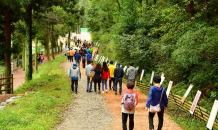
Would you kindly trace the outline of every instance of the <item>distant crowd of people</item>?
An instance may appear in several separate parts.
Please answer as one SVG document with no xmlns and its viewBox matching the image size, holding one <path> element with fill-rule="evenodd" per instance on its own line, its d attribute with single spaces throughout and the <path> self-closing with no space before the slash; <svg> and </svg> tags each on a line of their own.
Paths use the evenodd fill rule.
<svg viewBox="0 0 218 130">
<path fill-rule="evenodd" d="M 87 83 L 86 92 L 92 92 L 92 85 L 94 81 L 94 92 L 97 94 L 104 93 L 110 91 L 114 91 L 115 96 L 117 94 L 121 95 L 122 113 L 122 126 L 123 130 L 127 130 L 127 120 L 129 116 L 129 130 L 134 130 L 134 118 L 135 108 L 138 103 L 138 94 L 133 90 L 136 90 L 135 85 L 136 78 L 138 74 L 137 68 L 133 67 L 133 63 L 130 62 L 126 73 L 127 79 L 127 90 L 122 92 L 122 80 L 124 76 L 124 70 L 120 67 L 120 63 L 117 63 L 115 67 L 113 61 L 108 62 L 111 64 L 107 67 L 107 62 L 99 63 L 94 64 L 92 58 L 93 49 L 89 46 L 82 46 L 79 50 L 70 48 L 67 52 L 67 55 L 70 62 L 73 62 L 73 67 L 70 68 L 69 77 L 71 81 L 71 88 L 73 93 L 74 91 L 77 95 L 78 89 L 77 91 L 78 85 L 78 80 L 81 79 L 80 64 L 82 58 L 83 68 L 85 68 L 85 73 L 87 77 Z M 146 105 L 146 110 L 149 111 L 149 129 L 154 130 L 153 119 L 156 112 L 158 114 L 159 122 L 157 130 L 161 130 L 163 125 L 163 118 L 164 113 L 167 109 L 168 99 L 166 95 L 166 91 L 160 83 L 162 78 L 159 76 L 154 76 L 153 80 L 154 84 L 150 89 L 149 96 Z M 107 82 L 109 79 L 109 89 L 107 86 Z M 75 62 L 72 61 L 75 56 Z M 118 88 L 118 82 L 119 84 L 119 91 Z M 87 63 L 86 68 L 85 63 Z"/>
</svg>

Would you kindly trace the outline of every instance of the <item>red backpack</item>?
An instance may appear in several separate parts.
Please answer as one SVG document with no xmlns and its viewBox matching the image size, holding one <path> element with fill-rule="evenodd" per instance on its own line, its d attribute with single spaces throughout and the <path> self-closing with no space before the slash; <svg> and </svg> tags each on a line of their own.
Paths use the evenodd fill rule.
<svg viewBox="0 0 218 130">
<path fill-rule="evenodd" d="M 125 92 L 127 93 L 124 98 L 124 109 L 128 110 L 132 110 L 135 106 L 134 99 L 132 94 L 134 91 L 131 92 L 131 95 L 130 93 L 129 95 L 127 91 Z"/>
<path fill-rule="evenodd" d="M 83 52 L 81 48 L 80 53 L 81 55 Z"/>
</svg>

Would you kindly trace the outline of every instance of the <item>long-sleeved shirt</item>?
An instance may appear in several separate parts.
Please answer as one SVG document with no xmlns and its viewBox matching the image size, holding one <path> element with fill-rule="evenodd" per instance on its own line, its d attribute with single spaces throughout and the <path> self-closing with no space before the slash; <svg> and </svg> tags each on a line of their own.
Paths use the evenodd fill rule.
<svg viewBox="0 0 218 130">
<path fill-rule="evenodd" d="M 113 65 L 111 65 L 108 67 L 110 71 L 110 77 L 113 78 L 114 78 L 114 71 L 116 67 Z"/>
<path fill-rule="evenodd" d="M 124 101 L 127 94 L 126 91 L 123 92 L 121 97 L 122 111 L 120 112 L 124 113 L 133 114 L 135 113 L 135 107 L 137 106 L 138 102 L 138 97 L 136 92 L 135 91 L 132 90 L 134 89 L 129 89 L 127 90 L 128 94 L 131 94 L 132 93 L 133 98 L 134 102 L 134 106 L 136 106 L 130 111 L 125 109 L 123 103 L 124 105 Z M 133 91 L 133 93 L 131 92 Z"/>
<path fill-rule="evenodd" d="M 86 66 L 86 68 L 85 72 L 87 76 L 89 76 L 89 72 L 92 70 L 93 66 L 90 64 Z"/>
<path fill-rule="evenodd" d="M 110 72 L 108 68 L 106 72 L 104 69 L 102 69 L 103 73 L 102 77 L 101 78 L 101 79 L 105 79 L 110 78 Z"/>
<path fill-rule="evenodd" d="M 121 78 L 123 78 L 124 74 L 124 72 L 122 68 L 120 67 L 116 67 L 118 68 L 115 68 L 114 72 L 114 76 L 116 79 Z"/>
<path fill-rule="evenodd" d="M 78 54 L 75 55 L 75 60 L 78 61 L 81 59 L 81 56 Z"/>
<path fill-rule="evenodd" d="M 74 66 L 70 69 L 69 75 L 69 79 L 70 78 L 73 80 L 78 80 L 78 77 L 82 78 L 81 77 L 80 69 L 78 67 Z"/>
<path fill-rule="evenodd" d="M 137 70 L 133 67 L 129 67 L 127 70 L 126 76 L 127 75 L 128 76 L 128 80 L 133 80 L 134 78 L 134 81 L 137 75 Z"/>
<path fill-rule="evenodd" d="M 147 102 L 146 107 L 150 107 L 150 105 L 155 106 L 160 102 L 161 92 L 162 94 L 162 89 L 164 89 L 163 91 L 162 100 L 161 98 L 160 108 L 163 109 L 166 107 L 167 107 L 168 102 L 168 98 L 167 97 L 165 88 L 162 87 L 162 86 L 159 88 L 155 86 L 152 86 L 150 89 L 149 96 Z"/>
</svg>

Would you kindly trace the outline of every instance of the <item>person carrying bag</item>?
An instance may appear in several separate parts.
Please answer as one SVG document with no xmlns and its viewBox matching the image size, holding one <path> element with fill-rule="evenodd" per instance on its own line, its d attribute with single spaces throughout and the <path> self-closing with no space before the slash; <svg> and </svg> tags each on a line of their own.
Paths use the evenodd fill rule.
<svg viewBox="0 0 218 130">
<path fill-rule="evenodd" d="M 148 115 L 149 121 L 149 128 L 150 130 L 154 130 L 153 119 L 156 112 L 158 115 L 159 122 L 158 125 L 158 129 L 156 130 L 161 130 L 163 125 L 163 122 L 164 110 L 167 111 L 168 98 L 167 97 L 165 87 L 164 89 L 160 83 L 161 81 L 161 77 L 159 76 L 154 76 L 153 80 L 154 82 L 154 87 L 153 85 L 150 89 L 149 95 L 146 106 L 146 110 L 149 111 L 149 117 Z"/>
</svg>

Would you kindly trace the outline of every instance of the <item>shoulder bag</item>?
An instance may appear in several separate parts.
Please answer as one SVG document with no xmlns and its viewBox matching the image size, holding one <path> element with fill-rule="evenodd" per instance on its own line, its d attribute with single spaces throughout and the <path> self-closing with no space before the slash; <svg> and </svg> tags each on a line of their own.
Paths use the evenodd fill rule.
<svg viewBox="0 0 218 130">
<path fill-rule="evenodd" d="M 162 99 L 163 91 L 164 87 L 162 90 L 162 92 L 159 104 L 158 104 L 155 106 L 150 105 L 150 107 L 149 112 L 153 113 L 160 112 L 161 111 L 160 104 Z"/>
</svg>

